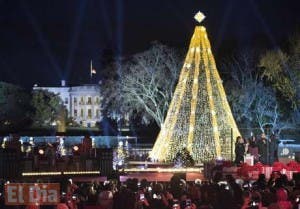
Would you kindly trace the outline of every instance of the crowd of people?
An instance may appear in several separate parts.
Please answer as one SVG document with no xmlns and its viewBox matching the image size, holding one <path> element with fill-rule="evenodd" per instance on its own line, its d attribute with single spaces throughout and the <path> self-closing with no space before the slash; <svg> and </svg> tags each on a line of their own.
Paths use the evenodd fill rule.
<svg viewBox="0 0 300 209">
<path fill-rule="evenodd" d="M 178 175 L 174 175 L 169 182 L 149 182 L 146 180 L 129 179 L 125 182 L 112 181 L 87 183 L 74 183 L 71 179 L 61 183 L 61 190 L 60 203 L 54 206 L 50 205 L 8 206 L 4 204 L 4 188 L 0 193 L 0 209 L 92 209 L 199 209 L 295 209 L 300 208 L 300 176 L 296 175 L 292 181 L 289 181 L 286 176 L 277 172 L 273 172 L 269 180 L 262 173 L 256 181 L 251 181 L 247 179 L 236 179 L 230 175 L 223 176 L 222 172 L 217 171 L 214 175 L 212 179 L 202 181 L 198 179 L 194 182 L 186 182 L 182 176 Z M 263 134 L 259 137 L 252 136 L 246 140 L 241 137 L 237 137 L 235 148 L 236 157 L 235 162 L 238 165 L 244 162 L 244 156 L 248 154 L 252 155 L 255 162 L 261 162 L 265 164 L 271 164 L 278 159 L 278 141 L 274 134 L 268 138 Z M 83 163 L 89 156 L 91 148 L 91 141 L 89 137 L 85 137 L 82 141 L 81 150 L 81 159 Z M 53 147 L 49 144 L 46 150 L 46 155 L 53 156 Z M 49 166 L 54 162 L 49 160 Z"/>
<path fill-rule="evenodd" d="M 236 165 L 239 165 L 244 162 L 244 158 L 246 154 L 253 156 L 254 162 L 255 163 L 260 162 L 267 165 L 267 164 L 271 165 L 276 161 L 278 161 L 278 147 L 279 141 L 275 134 L 271 134 L 269 138 L 268 139 L 264 133 L 262 133 L 260 137 L 256 137 L 253 135 L 248 139 L 244 139 L 243 137 L 239 136 L 237 137 L 235 145 L 235 161 Z"/>
<path fill-rule="evenodd" d="M 129 179 L 125 182 L 110 181 L 106 181 L 102 183 L 75 183 L 69 180 L 65 187 L 62 186 L 61 202 L 55 206 L 51 205 L 47 206 L 43 205 L 17 206 L 6 206 L 3 202 L 3 194 L 0 198 L 0 208 L 3 209 L 99 209 L 296 209 L 300 208 L 300 177 L 297 173 L 292 181 L 289 181 L 286 176 L 277 172 L 273 172 L 269 180 L 266 179 L 264 174 L 260 174 L 259 178 L 255 181 L 236 179 L 231 175 L 223 176 L 222 172 L 217 172 L 210 181 L 202 181 L 198 178 L 193 182 L 186 182 L 180 175 L 174 175 L 169 182 L 149 182 L 144 179 L 140 181 L 136 179 Z"/>
</svg>

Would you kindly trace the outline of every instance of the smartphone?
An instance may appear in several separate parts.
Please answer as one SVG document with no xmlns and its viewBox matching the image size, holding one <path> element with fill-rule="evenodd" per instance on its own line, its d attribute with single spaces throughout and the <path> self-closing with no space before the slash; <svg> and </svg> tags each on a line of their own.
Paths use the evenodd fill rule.
<svg viewBox="0 0 300 209">
<path fill-rule="evenodd" d="M 140 200 L 143 200 L 145 198 L 144 194 L 140 194 Z"/>
<path fill-rule="evenodd" d="M 252 201 L 250 205 L 253 206 L 258 206 L 259 205 L 258 202 L 253 201 L 253 203 Z"/>
<path fill-rule="evenodd" d="M 186 207 L 191 206 L 191 201 L 192 200 L 188 199 L 186 201 Z"/>
</svg>

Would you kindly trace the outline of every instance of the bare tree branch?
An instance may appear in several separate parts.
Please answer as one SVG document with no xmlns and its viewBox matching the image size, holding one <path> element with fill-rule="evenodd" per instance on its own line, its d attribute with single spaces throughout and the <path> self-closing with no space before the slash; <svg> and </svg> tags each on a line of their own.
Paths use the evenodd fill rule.
<svg viewBox="0 0 300 209">
<path fill-rule="evenodd" d="M 143 120 L 148 121 L 154 120 L 159 127 L 163 123 L 168 107 L 172 97 L 175 85 L 177 81 L 182 60 L 181 59 L 178 52 L 173 49 L 158 43 L 154 43 L 150 49 L 141 53 L 134 55 L 131 59 L 122 61 L 122 71 L 118 73 L 117 85 L 112 88 L 120 89 L 119 96 L 118 96 L 111 99 L 112 103 L 118 103 L 119 106 L 123 106 L 119 109 L 133 116 L 134 112 L 139 114 Z"/>
</svg>

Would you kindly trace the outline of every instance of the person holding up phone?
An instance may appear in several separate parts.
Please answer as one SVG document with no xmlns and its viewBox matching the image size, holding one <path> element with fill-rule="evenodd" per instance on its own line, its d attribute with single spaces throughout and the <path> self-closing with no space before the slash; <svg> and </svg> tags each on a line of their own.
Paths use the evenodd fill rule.
<svg viewBox="0 0 300 209">
<path fill-rule="evenodd" d="M 140 190 L 138 193 L 137 207 L 135 208 L 142 209 L 150 209 L 150 205 L 146 197 L 145 198 L 145 193 L 144 195 L 143 191 Z"/>
</svg>

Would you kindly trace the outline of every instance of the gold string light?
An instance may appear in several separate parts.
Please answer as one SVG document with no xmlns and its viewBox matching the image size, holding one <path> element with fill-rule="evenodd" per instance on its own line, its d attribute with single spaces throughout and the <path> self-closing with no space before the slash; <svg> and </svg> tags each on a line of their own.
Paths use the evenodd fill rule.
<svg viewBox="0 0 300 209">
<path fill-rule="evenodd" d="M 96 175 L 100 174 L 100 171 L 65 171 L 63 172 L 26 172 L 22 173 L 22 176 L 47 176 L 64 175 L 92 175 L 92 174 Z"/>
<path fill-rule="evenodd" d="M 155 168 L 126 168 L 123 170 L 121 171 L 128 172 L 146 172 L 151 172 L 168 173 L 173 173 L 194 172 L 202 172 L 203 170 L 203 168 L 190 167 L 188 168 L 162 168 L 159 167 Z"/>
<path fill-rule="evenodd" d="M 231 142 L 231 129 L 234 138 L 240 135 L 227 100 L 225 91 L 221 79 L 217 70 L 215 62 L 205 27 L 201 26 L 196 26 L 190 44 L 180 75 L 166 118 L 152 150 L 149 156 L 155 161 L 172 161 L 180 150 L 186 147 L 191 154 L 194 160 L 198 162 L 203 162 L 218 158 L 230 159 L 234 146 Z M 202 21 L 205 16 L 201 13 L 197 14 L 198 20 Z"/>
</svg>

